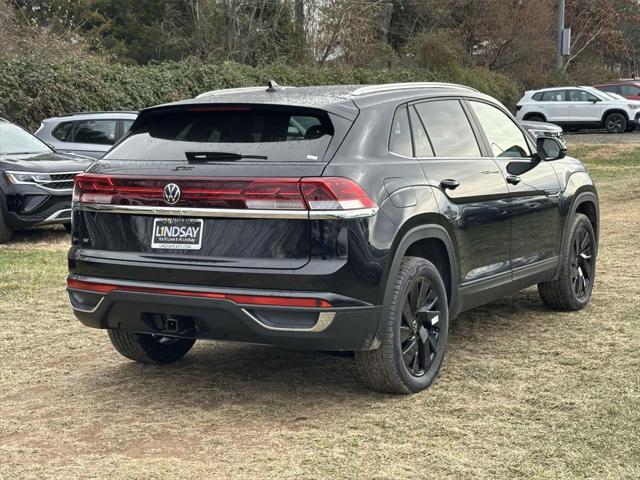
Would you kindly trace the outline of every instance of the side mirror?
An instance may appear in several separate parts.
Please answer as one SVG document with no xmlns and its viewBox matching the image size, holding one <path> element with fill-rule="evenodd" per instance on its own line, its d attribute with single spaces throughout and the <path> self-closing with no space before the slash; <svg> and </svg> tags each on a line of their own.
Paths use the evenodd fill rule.
<svg viewBox="0 0 640 480">
<path fill-rule="evenodd" d="M 594 104 L 598 103 L 600 100 L 599 98 L 595 97 L 590 101 Z"/>
<path fill-rule="evenodd" d="M 543 160 L 550 161 L 561 159 L 565 157 L 567 152 L 567 148 L 566 145 L 556 138 L 543 136 L 537 138 L 536 143 L 538 157 Z"/>
</svg>

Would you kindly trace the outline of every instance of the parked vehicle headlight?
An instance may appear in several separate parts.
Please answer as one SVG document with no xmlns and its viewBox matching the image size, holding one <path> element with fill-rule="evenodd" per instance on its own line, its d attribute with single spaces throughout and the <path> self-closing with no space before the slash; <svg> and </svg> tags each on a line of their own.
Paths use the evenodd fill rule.
<svg viewBox="0 0 640 480">
<path fill-rule="evenodd" d="M 630 109 L 635 110 L 640 108 L 640 104 L 628 104 L 628 106 Z"/>
<path fill-rule="evenodd" d="M 10 172 L 6 172 L 5 174 L 9 182 L 14 184 L 18 184 L 31 183 L 38 184 L 47 182 L 51 181 L 50 175 L 42 173 L 30 173 Z"/>
</svg>

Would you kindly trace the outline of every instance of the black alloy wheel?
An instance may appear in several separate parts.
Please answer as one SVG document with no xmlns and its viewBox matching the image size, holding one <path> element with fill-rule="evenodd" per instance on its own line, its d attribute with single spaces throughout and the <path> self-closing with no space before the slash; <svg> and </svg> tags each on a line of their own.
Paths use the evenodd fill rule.
<svg viewBox="0 0 640 480">
<path fill-rule="evenodd" d="M 426 374 L 431 367 L 436 356 L 440 345 L 439 305 L 440 301 L 437 291 L 431 281 L 424 277 L 417 277 L 407 292 L 404 302 L 400 327 L 400 341 L 403 360 L 408 372 L 415 377 L 420 377 Z"/>
<path fill-rule="evenodd" d="M 605 121 L 605 127 L 609 133 L 624 133 L 627 128 L 627 121 L 623 114 L 617 113 L 612 114 L 608 115 Z"/>
<path fill-rule="evenodd" d="M 574 293 L 579 300 L 583 300 L 590 290 L 594 275 L 593 249 L 591 237 L 584 224 L 580 226 L 575 235 L 572 247 L 571 276 L 571 281 Z"/>
</svg>

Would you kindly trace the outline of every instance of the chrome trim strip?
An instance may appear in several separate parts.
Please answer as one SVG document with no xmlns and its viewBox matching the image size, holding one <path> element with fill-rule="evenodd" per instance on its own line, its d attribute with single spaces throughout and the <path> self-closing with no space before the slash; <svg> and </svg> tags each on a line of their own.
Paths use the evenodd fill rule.
<svg viewBox="0 0 640 480">
<path fill-rule="evenodd" d="M 274 210 L 238 209 L 204 208 L 191 208 L 126 205 L 94 204 L 79 204 L 78 209 L 88 211 L 125 214 L 140 215 L 173 216 L 196 217 L 231 218 L 295 219 L 309 220 L 326 219 L 351 219 L 369 217 L 377 213 L 379 207 L 348 210 L 327 211 L 323 210 L 312 211 L 302 210 Z"/>
<path fill-rule="evenodd" d="M 16 185 L 27 185 L 34 186 L 46 191 L 54 193 L 73 193 L 73 188 L 63 189 L 58 189 L 45 186 L 50 183 L 55 183 L 67 181 L 73 183 L 74 179 L 55 179 L 55 175 L 77 175 L 84 172 L 80 171 L 47 173 L 45 172 L 16 171 L 5 171 L 6 174 L 15 175 L 21 174 L 32 175 L 47 175 L 52 179 L 48 181 L 38 182 L 10 181 L 11 184 Z"/>
<path fill-rule="evenodd" d="M 71 209 L 62 209 L 55 212 L 44 220 L 37 225 L 43 225 L 45 224 L 71 220 Z M 59 217 L 66 214 L 66 216 L 62 218 Z"/>
<path fill-rule="evenodd" d="M 403 82 L 399 83 L 395 83 L 375 85 L 361 87 L 351 92 L 351 96 L 359 96 L 368 94 L 410 89 L 431 88 L 459 88 L 477 92 L 478 90 L 470 87 L 454 83 L 438 82 Z"/>
<path fill-rule="evenodd" d="M 245 309 L 243 307 L 242 311 L 251 319 L 262 327 L 274 331 L 294 332 L 313 333 L 317 333 L 326 330 L 332 323 L 335 317 L 335 312 L 320 312 L 316 324 L 310 328 L 299 328 L 277 327 L 270 326 L 264 323 Z"/>
</svg>

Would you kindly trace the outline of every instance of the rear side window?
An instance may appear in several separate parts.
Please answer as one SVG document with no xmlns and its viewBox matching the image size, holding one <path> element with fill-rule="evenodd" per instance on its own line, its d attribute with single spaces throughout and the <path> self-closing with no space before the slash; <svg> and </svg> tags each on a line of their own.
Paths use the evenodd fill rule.
<svg viewBox="0 0 640 480">
<path fill-rule="evenodd" d="M 74 138 L 74 143 L 81 143 L 107 145 L 111 145 L 115 143 L 116 139 L 116 134 L 117 120 L 85 120 L 77 122 Z"/>
<path fill-rule="evenodd" d="M 455 100 L 439 100 L 417 104 L 416 108 L 433 146 L 434 152 L 437 157 L 477 157 L 481 156 L 478 144 L 468 119 L 459 101 Z"/>
<path fill-rule="evenodd" d="M 552 91 L 549 91 L 543 92 L 542 97 L 542 101 L 553 101 L 558 102 L 565 101 L 565 91 L 563 90 L 556 90 Z"/>
<path fill-rule="evenodd" d="M 53 129 L 52 134 L 56 139 L 65 142 L 72 141 L 73 122 L 62 122 Z"/>
<path fill-rule="evenodd" d="M 425 129 L 414 107 L 410 107 L 410 117 L 413 135 L 415 151 L 415 156 L 421 158 L 430 157 L 434 156 L 430 142 Z"/>
<path fill-rule="evenodd" d="M 532 99 L 536 101 L 542 101 L 543 97 L 543 92 L 538 92 L 532 96 Z"/>
<path fill-rule="evenodd" d="M 407 111 L 407 107 L 404 106 L 397 109 L 394 115 L 390 137 L 389 148 L 391 152 L 407 157 L 413 157 L 413 151 L 411 133 L 411 128 Z"/>
<path fill-rule="evenodd" d="M 615 93 L 620 93 L 624 96 L 640 96 L 640 88 L 636 86 L 630 85 L 625 85 L 618 87 L 620 91 Z"/>
<path fill-rule="evenodd" d="M 334 134 L 334 128 L 328 113 L 317 109 L 296 107 L 249 105 L 194 105 L 185 107 L 152 111 L 139 118 L 130 134 L 104 158 L 133 159 L 184 160 L 191 152 L 216 155 L 229 154 L 238 159 L 249 156 L 255 160 L 265 159 L 282 160 L 318 160 L 323 156 Z"/>
</svg>

